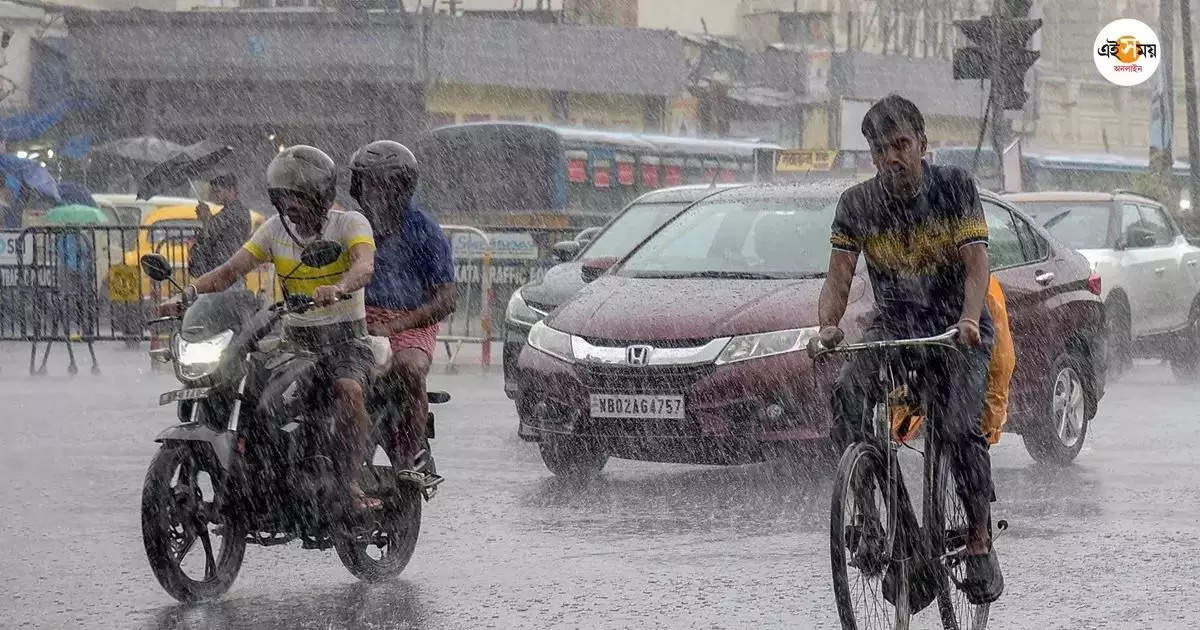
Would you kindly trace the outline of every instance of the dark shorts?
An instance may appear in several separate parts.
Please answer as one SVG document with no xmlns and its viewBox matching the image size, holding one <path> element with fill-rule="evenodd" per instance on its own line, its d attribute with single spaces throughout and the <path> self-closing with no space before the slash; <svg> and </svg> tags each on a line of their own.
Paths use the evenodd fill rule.
<svg viewBox="0 0 1200 630">
<path fill-rule="evenodd" d="M 366 337 L 365 321 L 309 328 L 285 328 L 284 336 L 288 343 L 307 348 L 321 353 L 321 367 L 326 370 L 336 379 L 348 379 L 357 382 L 365 389 L 375 364 L 374 353 Z"/>
</svg>

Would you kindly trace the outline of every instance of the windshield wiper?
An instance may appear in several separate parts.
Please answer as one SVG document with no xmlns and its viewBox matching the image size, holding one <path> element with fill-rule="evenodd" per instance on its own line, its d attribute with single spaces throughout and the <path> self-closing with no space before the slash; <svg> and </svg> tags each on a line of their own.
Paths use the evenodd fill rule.
<svg viewBox="0 0 1200 630">
<path fill-rule="evenodd" d="M 719 271 L 712 270 L 708 271 L 704 271 L 681 274 L 681 277 L 690 278 L 706 278 L 729 279 L 778 279 L 777 275 L 763 273 L 736 271 Z"/>
</svg>

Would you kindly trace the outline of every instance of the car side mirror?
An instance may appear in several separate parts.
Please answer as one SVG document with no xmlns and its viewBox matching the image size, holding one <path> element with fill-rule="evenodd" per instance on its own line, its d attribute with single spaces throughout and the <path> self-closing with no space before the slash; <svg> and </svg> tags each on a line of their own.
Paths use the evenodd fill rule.
<svg viewBox="0 0 1200 630">
<path fill-rule="evenodd" d="M 563 241 L 553 244 L 552 249 L 553 257 L 559 262 L 566 262 L 574 259 L 582 249 L 583 245 L 577 241 Z"/>
<path fill-rule="evenodd" d="M 171 278 L 173 270 L 169 262 L 163 255 L 156 253 L 149 253 L 141 256 L 139 263 L 142 269 L 152 280 L 159 282 L 165 281 Z"/>
<path fill-rule="evenodd" d="M 301 261 L 305 266 L 313 268 L 320 268 L 335 263 L 341 256 L 343 252 L 343 247 L 338 243 L 326 240 L 318 240 L 305 247 L 301 255 Z"/>
<path fill-rule="evenodd" d="M 590 283 L 603 274 L 615 264 L 617 259 L 612 257 L 606 257 L 604 258 L 592 259 L 584 262 L 581 268 L 581 278 L 583 282 Z"/>
</svg>

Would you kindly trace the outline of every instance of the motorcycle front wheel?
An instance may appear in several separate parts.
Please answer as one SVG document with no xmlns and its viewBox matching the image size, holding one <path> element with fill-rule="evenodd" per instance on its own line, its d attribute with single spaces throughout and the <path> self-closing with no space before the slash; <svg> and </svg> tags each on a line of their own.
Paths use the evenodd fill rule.
<svg viewBox="0 0 1200 630">
<path fill-rule="evenodd" d="M 340 560 L 350 573 L 361 580 L 371 582 L 393 578 L 403 572 L 414 553 L 419 535 L 422 515 L 422 492 L 416 484 L 400 480 L 396 474 L 399 469 L 393 465 L 396 460 L 389 449 L 380 444 L 365 464 L 359 481 L 367 494 L 380 499 L 384 505 L 366 516 L 367 526 L 356 528 L 355 533 L 334 536 L 334 544 Z"/>
<path fill-rule="evenodd" d="M 224 491 L 224 473 L 207 445 L 167 444 L 161 447 L 149 466 L 144 483 L 141 506 L 141 519 L 144 548 L 153 573 L 166 592 L 181 602 L 188 603 L 214 599 L 224 594 L 236 579 L 242 563 L 246 544 L 246 532 L 236 526 L 225 524 L 216 507 L 218 494 Z"/>
</svg>

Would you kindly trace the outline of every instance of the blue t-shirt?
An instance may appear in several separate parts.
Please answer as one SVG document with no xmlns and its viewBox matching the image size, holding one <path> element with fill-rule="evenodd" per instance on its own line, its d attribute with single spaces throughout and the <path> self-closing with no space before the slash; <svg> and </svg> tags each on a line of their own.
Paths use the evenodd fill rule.
<svg viewBox="0 0 1200 630">
<path fill-rule="evenodd" d="M 365 292 L 366 305 L 397 310 L 412 310 L 418 308 L 428 300 L 435 286 L 455 282 L 455 276 L 450 242 L 440 227 L 428 214 L 411 205 L 405 214 L 400 234 L 389 235 L 380 239 L 377 234 L 373 277 Z"/>
</svg>

